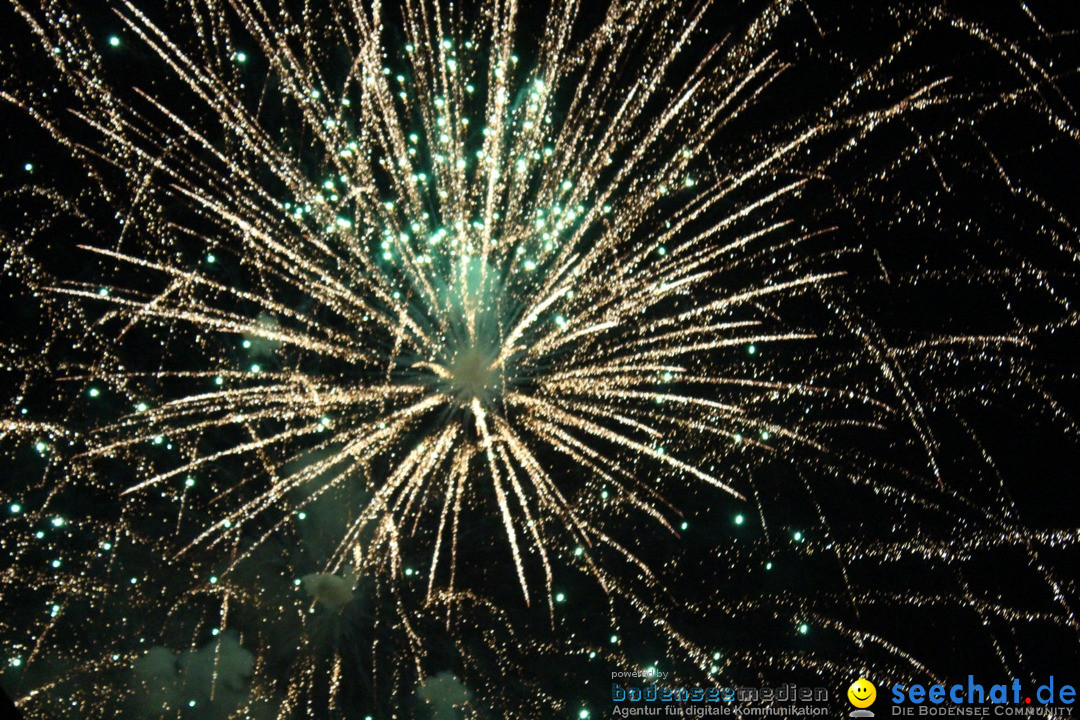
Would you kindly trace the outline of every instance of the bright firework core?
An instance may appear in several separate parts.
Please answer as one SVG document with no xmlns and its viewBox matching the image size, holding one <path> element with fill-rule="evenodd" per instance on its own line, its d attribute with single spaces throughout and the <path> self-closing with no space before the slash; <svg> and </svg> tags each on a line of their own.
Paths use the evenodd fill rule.
<svg viewBox="0 0 1080 720">
<path fill-rule="evenodd" d="M 485 401 L 490 400 L 497 387 L 499 380 L 499 374 L 494 364 L 496 359 L 491 352 L 476 346 L 472 346 L 459 351 L 454 357 L 448 369 L 451 386 L 456 397 L 463 403 L 468 404 L 474 399 Z"/>
<path fill-rule="evenodd" d="M 504 349 L 507 341 L 506 326 L 514 323 L 514 317 L 500 317 L 500 308 L 514 306 L 506 282 L 490 264 L 467 258 L 459 264 L 455 263 L 446 278 L 434 278 L 439 287 L 437 306 L 447 311 L 442 319 L 429 317 L 430 307 L 412 305 L 413 312 L 434 325 L 444 324 L 445 332 L 431 339 L 438 349 L 436 355 L 426 362 L 417 363 L 414 367 L 426 369 L 438 378 L 432 385 L 433 389 L 452 398 L 460 407 L 471 408 L 476 400 L 482 405 L 490 405 L 510 382 L 508 367 L 512 355 L 517 354 Z M 529 323 L 525 322 L 518 329 L 523 330 Z"/>
</svg>

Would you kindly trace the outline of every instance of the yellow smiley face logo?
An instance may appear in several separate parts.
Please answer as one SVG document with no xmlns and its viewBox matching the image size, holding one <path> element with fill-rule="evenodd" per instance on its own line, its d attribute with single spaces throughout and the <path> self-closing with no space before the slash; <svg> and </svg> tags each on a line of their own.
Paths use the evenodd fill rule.
<svg viewBox="0 0 1080 720">
<path fill-rule="evenodd" d="M 847 696 L 852 705 L 858 708 L 867 708 L 876 700 L 876 689 L 874 685 L 864 678 L 860 678 L 848 688 Z"/>
</svg>

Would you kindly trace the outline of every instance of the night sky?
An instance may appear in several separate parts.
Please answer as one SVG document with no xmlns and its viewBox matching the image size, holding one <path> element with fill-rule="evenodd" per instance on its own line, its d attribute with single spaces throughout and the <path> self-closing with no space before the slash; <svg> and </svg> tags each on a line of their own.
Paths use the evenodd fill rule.
<svg viewBox="0 0 1080 720">
<path fill-rule="evenodd" d="M 1080 11 L 1066 0 L 939 2 L 505 2 L 232 0 L 0 1 L 0 168 L 3 318 L 0 322 L 0 686 L 26 718 L 594 719 L 615 717 L 611 686 L 651 682 L 612 674 L 660 670 L 668 687 L 825 687 L 832 718 L 850 712 L 846 688 L 861 676 L 878 686 L 874 713 L 889 716 L 892 685 L 1019 682 L 1028 696 L 1044 681 L 1080 684 L 1080 526 L 1077 374 L 1080 370 Z M 713 703 L 757 709 L 785 701 Z"/>
</svg>

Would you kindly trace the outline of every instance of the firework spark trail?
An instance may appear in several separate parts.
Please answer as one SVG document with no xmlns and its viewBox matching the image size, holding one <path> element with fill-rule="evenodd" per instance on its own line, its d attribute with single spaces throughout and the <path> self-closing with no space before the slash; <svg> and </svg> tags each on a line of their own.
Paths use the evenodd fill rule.
<svg viewBox="0 0 1080 720">
<path fill-rule="evenodd" d="M 709 3 L 617 2 L 580 37 L 583 8 L 572 0 L 553 3 L 526 61 L 518 57 L 522 22 L 516 2 L 483 4 L 476 23 L 438 1 L 405 0 L 400 55 L 381 6 L 343 0 L 321 10 L 230 0 L 227 10 L 192 0 L 186 23 L 123 0 L 113 7 L 128 36 L 159 64 L 183 100 L 155 87 L 113 88 L 95 38 L 52 2 L 37 10 L 12 2 L 76 102 L 77 130 L 15 85 L 0 96 L 37 119 L 54 139 L 93 170 L 92 185 L 117 206 L 119 227 L 77 247 L 111 268 L 110 282 L 18 269 L 48 302 L 74 309 L 99 360 L 41 372 L 74 383 L 97 379 L 128 395 L 158 398 L 115 420 L 76 433 L 57 423 L 7 419 L 2 436 L 70 436 L 73 482 L 103 462 L 125 458 L 137 471 L 116 493 L 132 514 L 174 494 L 171 483 L 238 462 L 250 469 L 192 509 L 185 489 L 173 527 L 178 539 L 185 512 L 202 526 L 184 535 L 172 561 L 198 564 L 205 552 L 229 555 L 216 579 L 224 628 L 230 602 L 261 602 L 235 578 L 283 533 L 288 520 L 350 488 L 362 488 L 360 506 L 336 528 L 321 570 L 373 576 L 407 637 L 408 654 L 420 673 L 425 652 L 400 583 L 408 555 L 427 554 L 424 605 L 444 611 L 447 629 L 461 608 L 486 605 L 458 562 L 486 555 L 461 537 L 478 507 L 498 520 L 504 555 L 526 606 L 541 594 L 551 628 L 556 627 L 556 579 L 568 546 L 611 604 L 631 608 L 702 671 L 717 659 L 675 626 L 660 567 L 616 526 L 631 518 L 678 537 L 683 509 L 668 496 L 699 485 L 756 505 L 767 538 L 770 514 L 744 457 L 789 459 L 822 534 L 805 552 L 832 556 L 844 591 L 821 593 L 824 613 L 789 595 L 713 603 L 712 611 L 802 618 L 883 653 L 905 673 L 937 676 L 913 651 L 859 627 L 862 608 L 896 599 L 858 586 L 855 557 L 948 553 L 936 537 L 862 546 L 829 530 L 838 522 L 821 498 L 820 478 L 838 477 L 931 513 L 951 513 L 950 502 L 1009 532 L 974 544 L 1021 545 L 1054 594 L 1061 614 L 1017 610 L 983 599 L 956 568 L 957 596 L 918 594 L 918 604 L 958 602 L 987 617 L 1076 625 L 1075 596 L 1039 558 L 1040 546 L 1076 543 L 1075 534 L 1025 532 L 1003 485 L 1002 512 L 948 481 L 940 419 L 943 406 L 979 442 L 958 408 L 966 392 L 928 387 L 917 357 L 1008 358 L 1009 348 L 1031 349 L 1035 333 L 1077 323 L 1065 289 L 1055 289 L 1034 263 L 1020 271 L 1053 296 L 1063 312 L 1052 322 L 898 343 L 852 299 L 862 290 L 841 260 L 856 251 L 832 224 L 787 215 L 888 124 L 964 102 L 963 123 L 1018 103 L 1037 102 L 1062 134 L 1076 139 L 1074 108 L 1054 77 L 1020 46 L 941 10 L 912 15 L 912 28 L 814 113 L 761 131 L 719 163 L 724 139 L 793 68 L 767 40 L 793 7 L 780 2 L 763 11 L 744 38 L 708 39 Z M 983 94 L 958 89 L 952 77 L 890 72 L 934 21 L 984 41 L 1022 78 L 1019 89 Z M 895 431 L 920 451 L 915 468 L 847 446 L 850 427 Z M 1051 241 L 1068 251 L 1075 228 L 1051 203 L 1016 180 L 980 136 L 997 178 L 1014 194 L 1058 219 Z M 125 359 L 125 345 L 149 330 L 165 336 L 156 371 Z M 851 358 L 799 367 L 789 359 L 829 342 L 844 342 Z M 291 684 L 285 707 L 314 709 L 315 669 Z M 765 349 L 780 359 L 750 371 L 724 353 Z M 237 68 L 256 56 L 266 69 L 257 101 Z M 798 303 L 821 303 L 828 320 L 783 322 Z M 1075 437 L 1075 423 L 1047 389 L 1042 407 Z M 257 361 L 240 371 L 226 348 L 239 336 Z M 619 502 L 612 514 L 583 497 L 598 483 Z M 946 183 L 934 152 L 953 128 L 918 139 Z M 344 671 L 337 655 L 329 672 L 334 707 Z M 886 283 L 913 283 L 931 274 L 892 277 L 875 249 Z M 1015 669 L 1004 639 L 990 636 L 1004 668 Z M 168 443 L 172 460 L 146 459 L 144 448 Z M 741 654 L 733 651 L 710 672 L 724 678 Z M 857 217 L 866 212 L 853 193 L 841 205 Z M 828 659 L 803 658 L 806 666 L 838 669 Z M 76 216 L 81 204 L 56 197 L 57 205 Z"/>
</svg>

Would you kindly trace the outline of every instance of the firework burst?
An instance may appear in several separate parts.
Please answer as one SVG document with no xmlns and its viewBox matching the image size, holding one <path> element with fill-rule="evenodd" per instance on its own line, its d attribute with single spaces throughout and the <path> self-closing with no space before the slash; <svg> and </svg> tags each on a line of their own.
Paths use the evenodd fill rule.
<svg viewBox="0 0 1080 720">
<path fill-rule="evenodd" d="M 856 64 L 825 97 L 767 124 L 761 110 L 793 65 L 773 39 L 800 11 L 785 2 L 765 7 L 734 37 L 716 35 L 716 9 L 707 3 L 615 2 L 595 16 L 576 2 L 554 2 L 534 29 L 515 3 L 452 4 L 407 0 L 399 10 L 341 0 L 320 8 L 240 1 L 171 3 L 158 10 L 118 1 L 107 17 L 82 18 L 61 4 L 14 5 L 30 41 L 50 58 L 54 100 L 37 92 L 38 79 L 6 84 L 2 98 L 41 127 L 81 171 L 73 190 L 29 183 L 10 196 L 51 210 L 14 228 L 8 246 L 9 283 L 41 306 L 49 331 L 11 344 L 21 379 L 4 436 L 44 458 L 43 480 L 18 496 L 13 569 L 39 564 L 41 520 L 58 532 L 79 512 L 78 495 L 101 503 L 75 522 L 79 538 L 58 539 L 47 583 L 53 617 L 16 643 L 15 656 L 49 654 L 49 630 L 66 606 L 116 603 L 117 577 L 165 557 L 182 581 L 131 575 L 128 605 L 176 627 L 150 642 L 190 648 L 178 663 L 196 665 L 236 613 L 264 646 L 293 632 L 304 639 L 302 658 L 260 652 L 255 662 L 229 633 L 214 643 L 252 693 L 226 701 L 251 713 L 346 713 L 357 706 L 393 714 L 438 662 L 428 634 L 443 626 L 479 699 L 442 674 L 417 695 L 527 717 L 574 702 L 542 688 L 530 700 L 508 699 L 491 678 L 538 655 L 638 665 L 640 648 L 620 648 L 628 622 L 659 638 L 670 662 L 718 683 L 737 667 L 804 667 L 842 677 L 854 662 L 796 649 L 691 637 L 696 621 L 719 616 L 832 632 L 870 664 L 904 676 L 933 674 L 912 649 L 878 634 L 862 613 L 896 598 L 858 579 L 859 567 L 915 556 L 956 573 L 948 591 L 903 590 L 920 604 L 975 606 L 980 616 L 1077 627 L 1069 588 L 1049 611 L 990 605 L 955 563 L 978 547 L 1026 546 L 1024 561 L 1052 589 L 1061 581 L 1039 558 L 1038 545 L 1073 547 L 1076 531 L 1027 528 L 1005 490 L 985 483 L 998 469 L 966 407 L 994 399 L 986 380 L 1021 371 L 1027 386 L 999 394 L 1071 438 L 1076 427 L 1030 352 L 1044 334 L 1073 325 L 1068 273 L 1053 279 L 1033 260 L 1001 262 L 987 278 L 978 265 L 914 264 L 871 232 L 889 214 L 949 236 L 966 222 L 972 246 L 1007 255 L 990 231 L 941 212 L 920 194 L 885 202 L 882 193 L 922 157 L 947 191 L 957 129 L 1021 106 L 1058 125 L 1054 143 L 1075 143 L 1072 105 L 1035 58 L 984 27 L 938 10 L 897 12 L 903 32 L 880 59 Z M 840 580 L 817 595 L 763 587 L 741 594 L 719 582 L 679 592 L 670 560 L 698 516 L 761 529 L 756 542 L 720 541 L 678 569 L 749 574 L 790 556 Z M 1039 295 L 1046 307 L 1028 317 L 945 323 L 905 334 L 889 306 L 952 274 L 1000 301 Z M 1013 73 L 978 93 L 933 68 L 894 70 L 931 30 L 964 39 Z M 141 687 L 180 687 L 199 702 L 226 704 L 132 646 L 119 653 L 94 646 L 55 674 L 66 679 L 133 666 Z M 974 174 L 1050 217 L 1054 202 L 1021 185 L 977 129 L 984 168 Z M 841 519 L 844 499 L 879 496 L 898 538 Z M 1070 254 L 1072 226 L 1063 216 L 1040 232 L 1051 253 Z M 562 609 L 569 587 L 597 599 L 570 620 Z M 20 701 L 31 707 L 64 679 L 29 686 Z M 47 244 L 80 259 L 73 270 L 48 259 Z M 604 617 L 603 638 L 586 639 L 589 613 Z M 509 633 L 497 642 L 462 629 L 463 623 Z M 1005 668 L 1023 654 L 993 637 Z M 366 660 L 357 648 L 370 641 L 391 660 Z M 119 69 L 117 54 L 130 52 L 144 67 Z M 12 569 L 3 582 L 16 589 L 24 576 Z M 152 695 L 168 708 L 184 698 Z M 90 692 L 86 707 L 111 704 Z"/>
</svg>

